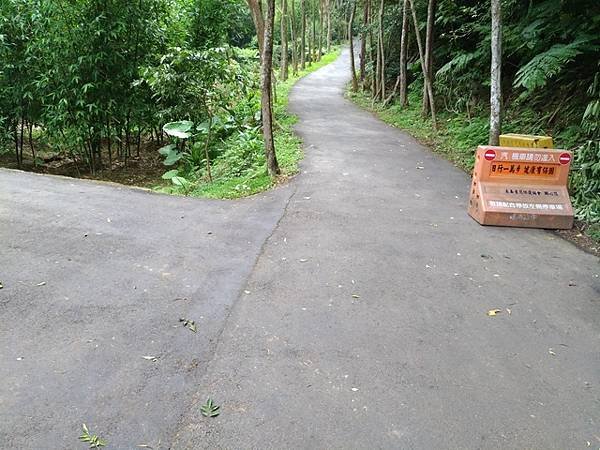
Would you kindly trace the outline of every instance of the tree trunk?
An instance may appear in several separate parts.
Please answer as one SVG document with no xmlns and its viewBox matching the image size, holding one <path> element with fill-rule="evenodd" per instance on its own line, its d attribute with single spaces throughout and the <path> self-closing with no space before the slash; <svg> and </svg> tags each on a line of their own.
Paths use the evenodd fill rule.
<svg viewBox="0 0 600 450">
<path fill-rule="evenodd" d="M 358 90 L 358 83 L 355 66 L 354 48 L 353 35 L 353 23 L 355 15 L 356 9 L 356 2 L 354 0 L 350 17 L 348 24 L 348 31 L 350 51 L 351 68 L 352 80 L 352 90 L 357 93 Z"/>
<path fill-rule="evenodd" d="M 321 60 L 322 53 L 323 35 L 323 27 L 324 21 L 323 17 L 324 13 L 324 9 L 323 0 L 319 0 L 319 23 L 318 44 L 317 61 Z"/>
<path fill-rule="evenodd" d="M 295 0 L 291 0 L 291 12 L 290 23 L 291 39 L 292 61 L 292 71 L 295 76 L 298 72 L 298 63 L 297 44 L 296 27 L 295 4 Z"/>
<path fill-rule="evenodd" d="M 261 61 L 261 103 L 262 123 L 267 169 L 270 176 L 276 176 L 280 172 L 276 156 L 273 135 L 272 104 L 271 98 L 272 92 L 272 78 L 273 34 L 275 10 L 275 0 L 267 0 L 267 15 L 264 28 L 263 49 Z"/>
<path fill-rule="evenodd" d="M 326 6 L 327 28 L 327 53 L 331 52 L 332 31 L 331 24 L 331 0 L 326 0 Z"/>
<path fill-rule="evenodd" d="M 407 57 L 408 35 L 409 20 L 408 15 L 408 0 L 403 0 L 403 10 L 401 39 L 400 54 L 400 65 L 399 96 L 401 107 L 405 107 L 408 105 L 407 90 Z"/>
<path fill-rule="evenodd" d="M 385 0 L 381 0 L 379 15 L 379 30 L 380 64 L 380 78 L 381 76 L 380 85 L 380 99 L 384 100 L 385 96 L 385 58 L 384 35 L 384 25 L 383 21 L 384 13 Z"/>
<path fill-rule="evenodd" d="M 490 101 L 490 122 L 489 145 L 499 145 L 499 136 L 501 132 L 501 105 L 502 101 L 501 82 L 502 33 L 501 8 L 501 0 L 491 0 L 491 78 Z"/>
<path fill-rule="evenodd" d="M 263 48 L 263 43 L 265 30 L 264 27 L 264 19 L 261 4 L 261 0 L 247 0 L 248 5 L 251 11 L 251 13 L 254 23 L 257 35 L 258 46 L 259 48 L 259 53 L 262 58 Z"/>
<path fill-rule="evenodd" d="M 428 5 L 425 50 L 425 56 L 426 70 L 430 79 L 433 85 L 433 39 L 435 19 L 435 13 L 437 1 L 435 0 L 429 0 Z M 429 112 L 429 106 L 427 90 L 424 85 L 423 91 L 422 114 L 425 118 Z"/>
<path fill-rule="evenodd" d="M 364 0 L 363 25 L 363 29 L 361 35 L 360 60 L 359 64 L 360 68 L 360 77 L 361 83 L 364 83 L 366 75 L 366 45 L 367 35 L 365 30 L 369 23 L 369 18 L 370 0 Z"/>
<path fill-rule="evenodd" d="M 288 77 L 288 67 L 287 60 L 288 54 L 287 31 L 287 0 L 282 0 L 281 21 L 281 58 L 280 77 L 282 81 L 286 81 Z"/>
<path fill-rule="evenodd" d="M 418 48 L 419 53 L 420 63 L 424 80 L 428 94 L 428 99 L 430 106 L 433 129 L 437 129 L 437 124 L 436 120 L 435 107 L 433 93 L 431 84 L 431 80 L 428 75 L 425 66 L 423 50 L 422 43 L 420 35 L 416 13 L 413 0 L 409 0 L 412 13 L 415 36 Z"/>
<path fill-rule="evenodd" d="M 316 26 L 317 18 L 316 16 L 317 12 L 317 8 L 316 8 L 314 3 L 313 2 L 312 9 L 312 43 L 310 60 L 312 64 L 312 62 L 316 61 L 315 54 L 316 56 L 316 47 L 317 43 L 316 36 Z"/>
<path fill-rule="evenodd" d="M 305 69 L 306 59 L 306 9 L 305 0 L 301 0 L 301 37 L 300 66 L 303 71 Z"/>
</svg>

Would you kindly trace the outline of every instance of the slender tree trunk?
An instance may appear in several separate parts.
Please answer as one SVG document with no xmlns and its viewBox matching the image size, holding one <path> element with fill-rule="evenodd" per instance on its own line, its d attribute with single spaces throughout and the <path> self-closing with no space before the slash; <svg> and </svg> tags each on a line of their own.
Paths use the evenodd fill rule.
<svg viewBox="0 0 600 450">
<path fill-rule="evenodd" d="M 426 70 L 430 79 L 433 85 L 433 39 L 434 33 L 435 15 L 437 0 L 429 0 L 428 5 L 425 50 L 425 56 Z M 422 110 L 422 114 L 425 118 L 429 112 L 429 104 L 427 90 L 425 86 L 423 88 Z"/>
<path fill-rule="evenodd" d="M 290 29 L 291 33 L 292 67 L 292 71 L 295 76 L 298 72 L 298 62 L 297 45 L 296 26 L 295 3 L 296 0 L 291 0 L 291 6 Z"/>
<path fill-rule="evenodd" d="M 331 0 L 326 0 L 326 7 L 327 29 L 327 53 L 331 52 L 332 35 L 331 18 Z"/>
<path fill-rule="evenodd" d="M 209 145 L 211 137 L 212 129 L 212 123 L 213 119 L 212 115 L 209 115 L 209 122 L 207 136 L 204 147 L 204 151 L 205 155 L 206 163 L 207 174 L 209 182 L 212 182 L 211 166 L 210 161 L 210 157 L 208 149 L 209 149 Z"/>
<path fill-rule="evenodd" d="M 21 153 L 20 155 L 19 146 L 19 142 L 18 123 L 18 119 L 16 119 L 14 127 L 13 132 L 15 147 L 15 155 L 17 163 L 19 168 L 21 168 L 22 164 Z"/>
<path fill-rule="evenodd" d="M 267 0 L 267 14 L 265 22 L 264 32 L 261 74 L 261 107 L 263 131 L 267 169 L 270 176 L 276 176 L 280 171 L 276 156 L 273 134 L 272 105 L 272 78 L 273 34 L 275 10 L 275 0 Z"/>
<path fill-rule="evenodd" d="M 412 13 L 415 36 L 418 48 L 421 68 L 428 95 L 431 113 L 432 123 L 434 129 L 437 129 L 437 124 L 436 119 L 434 98 L 431 84 L 431 80 L 428 75 L 425 66 L 423 48 L 419 30 L 417 18 L 413 0 L 409 0 Z"/>
<path fill-rule="evenodd" d="M 318 43 L 318 47 L 317 60 L 319 61 L 321 60 L 323 43 L 323 35 L 324 13 L 323 0 L 319 0 L 319 22 Z"/>
<path fill-rule="evenodd" d="M 408 104 L 407 89 L 407 57 L 408 35 L 409 20 L 408 15 L 408 0 L 403 0 L 403 8 L 401 40 L 400 53 L 400 69 L 399 92 L 400 106 L 405 108 Z"/>
<path fill-rule="evenodd" d="M 352 91 L 357 92 L 358 90 L 358 82 L 356 73 L 355 62 L 354 50 L 353 33 L 353 23 L 355 15 L 356 9 L 356 1 L 354 1 L 352 7 L 350 18 L 348 24 L 348 30 L 350 53 L 351 66 L 352 84 Z"/>
<path fill-rule="evenodd" d="M 33 138 L 33 128 L 34 124 L 30 122 L 28 125 L 28 136 L 30 148 L 32 156 L 34 163 L 35 166 L 37 166 L 37 161 Z"/>
<path fill-rule="evenodd" d="M 259 54 L 262 56 L 263 51 L 264 29 L 264 19 L 261 4 L 261 0 L 247 0 L 247 4 L 249 5 L 257 34 L 257 38 L 259 50 Z"/>
<path fill-rule="evenodd" d="M 369 41 L 368 47 L 370 52 L 370 57 L 371 63 L 375 63 L 375 69 L 371 77 L 371 96 L 375 97 L 378 84 L 379 77 L 377 76 L 378 72 L 377 59 L 378 61 L 378 53 L 376 48 L 374 44 L 375 41 L 372 30 L 370 30 L 368 35 Z M 371 8 L 369 12 L 370 16 L 369 23 L 372 23 L 374 19 L 374 14 L 373 9 L 376 8 Z"/>
<path fill-rule="evenodd" d="M 501 106 L 502 102 L 501 81 L 502 34 L 501 7 L 501 0 L 491 0 L 491 78 L 490 101 L 490 124 L 489 145 L 499 145 L 499 136 L 501 132 Z"/>
<path fill-rule="evenodd" d="M 23 163 L 23 159 L 24 137 L 25 121 L 24 117 L 21 117 L 20 128 L 20 159 L 21 163 Z"/>
<path fill-rule="evenodd" d="M 301 31 L 300 66 L 304 71 L 306 62 L 306 9 L 305 0 L 301 0 Z"/>
<path fill-rule="evenodd" d="M 287 27 L 287 0 L 282 0 L 281 21 L 281 58 L 280 77 L 282 81 L 286 81 L 288 77 L 288 60 L 287 62 L 288 54 Z"/>
<path fill-rule="evenodd" d="M 364 0 L 363 21 L 363 29 L 361 33 L 360 59 L 359 65 L 360 69 L 360 79 L 361 83 L 364 83 L 366 75 L 366 48 L 367 34 L 365 30 L 369 23 L 369 18 L 370 0 Z"/>
<path fill-rule="evenodd" d="M 312 43 L 311 56 L 310 58 L 311 62 L 317 61 L 316 60 L 316 48 L 317 42 L 316 37 L 316 30 L 317 16 L 316 18 L 317 13 L 317 9 L 313 3 L 312 8 Z"/>
<path fill-rule="evenodd" d="M 112 171 L 113 160 L 112 149 L 112 135 L 110 123 L 110 119 L 108 119 L 106 128 L 107 130 L 107 142 L 108 150 L 109 166 L 109 170 Z"/>
<path fill-rule="evenodd" d="M 384 15 L 385 0 L 381 0 L 379 15 L 379 35 L 380 57 L 380 75 L 381 79 L 380 84 L 380 99 L 385 99 L 385 80 L 386 82 L 385 73 L 385 58 L 384 35 L 384 25 L 383 21 Z"/>
</svg>

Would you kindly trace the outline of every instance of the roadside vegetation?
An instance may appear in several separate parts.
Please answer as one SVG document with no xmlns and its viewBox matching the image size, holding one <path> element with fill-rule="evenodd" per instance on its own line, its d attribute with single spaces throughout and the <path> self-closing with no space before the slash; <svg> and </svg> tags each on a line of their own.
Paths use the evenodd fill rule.
<svg viewBox="0 0 600 450">
<path fill-rule="evenodd" d="M 596 1 L 542 0 L 527 2 L 512 0 L 476 2 L 437 0 L 405 0 L 395 1 L 358 0 L 349 6 L 361 11 L 351 25 L 354 33 L 362 38 L 359 45 L 354 84 L 349 86 L 349 97 L 363 107 L 373 111 L 388 123 L 408 131 L 469 173 L 474 164 L 474 151 L 478 145 L 493 143 L 499 133 L 539 134 L 552 136 L 556 147 L 574 151 L 570 182 L 570 190 L 580 228 L 595 238 L 600 239 L 600 23 Z M 502 71 L 500 92 L 489 94 L 495 79 L 489 70 L 493 53 L 500 57 Z M 501 50 L 493 45 L 492 13 L 496 13 L 495 24 L 502 27 Z M 490 124 L 499 119 L 500 129 L 490 131 Z M 491 106 L 496 100 L 500 106 L 497 118 Z"/>
<path fill-rule="evenodd" d="M 288 91 L 294 81 L 335 58 L 335 43 L 344 39 L 342 6 L 326 0 L 270 0 L 262 4 L 241 0 L 88 0 L 77 2 L 58 0 L 8 0 L 0 3 L 0 166 L 134 184 L 179 194 L 225 198 L 240 197 L 258 192 L 295 173 L 302 149 L 291 129 L 294 119 L 285 110 Z M 263 71 L 272 72 L 273 88 L 264 85 Z M 266 58 L 262 51 L 266 36 L 270 41 Z M 268 144 L 271 135 L 275 145 Z"/>
</svg>

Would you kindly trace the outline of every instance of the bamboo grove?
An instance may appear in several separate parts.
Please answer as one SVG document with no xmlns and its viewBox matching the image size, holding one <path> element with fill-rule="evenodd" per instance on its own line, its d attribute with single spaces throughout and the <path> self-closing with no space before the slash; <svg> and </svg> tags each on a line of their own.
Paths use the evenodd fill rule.
<svg viewBox="0 0 600 450">
<path fill-rule="evenodd" d="M 251 3 L 243 0 L 83 0 L 72 2 L 61 0 L 6 0 L 0 3 L 0 152 L 10 152 L 20 167 L 43 164 L 50 158 L 76 161 L 80 170 L 95 173 L 136 158 L 149 142 L 160 146 L 167 141 L 162 125 L 175 120 L 190 120 L 199 125 L 209 119 L 218 124 L 213 130 L 214 156 L 220 151 L 218 146 L 235 134 L 237 141 L 247 141 L 247 132 L 255 136 L 260 123 L 259 45 L 263 39 L 264 28 L 256 32 Z M 345 21 L 342 3 L 331 0 L 278 0 L 275 4 L 274 54 L 274 79 L 286 80 L 290 71 L 294 74 L 316 61 L 344 36 Z M 266 2 L 257 2 L 261 18 L 265 13 Z"/>
</svg>

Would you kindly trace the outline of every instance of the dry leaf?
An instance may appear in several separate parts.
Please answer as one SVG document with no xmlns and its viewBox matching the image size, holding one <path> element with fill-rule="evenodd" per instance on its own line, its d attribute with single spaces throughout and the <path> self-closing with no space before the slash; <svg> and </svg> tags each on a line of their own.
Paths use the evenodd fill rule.
<svg viewBox="0 0 600 450">
<path fill-rule="evenodd" d="M 488 316 L 495 316 L 503 311 L 500 309 L 491 309 L 493 310 L 489 310 L 487 313 Z"/>
</svg>

